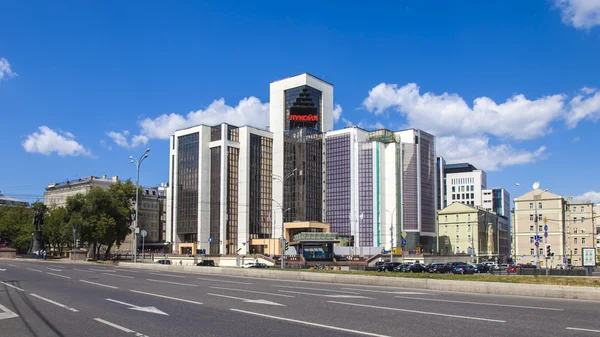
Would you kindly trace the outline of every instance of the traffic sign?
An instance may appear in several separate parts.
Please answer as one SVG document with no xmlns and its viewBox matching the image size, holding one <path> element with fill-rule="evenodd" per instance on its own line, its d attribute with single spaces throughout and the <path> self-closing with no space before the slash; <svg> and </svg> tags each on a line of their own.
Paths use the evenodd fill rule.
<svg viewBox="0 0 600 337">
<path fill-rule="evenodd" d="M 547 239 L 548 235 L 548 232 L 545 232 L 544 234 L 544 238 L 545 236 Z"/>
<path fill-rule="evenodd" d="M 544 231 L 548 231 L 548 226 L 546 225 L 544 225 Z"/>
<path fill-rule="evenodd" d="M 545 216 L 543 219 L 544 224 L 545 223 L 547 223 L 547 219 Z"/>
<path fill-rule="evenodd" d="M 210 236 L 208 239 L 209 244 L 210 243 L 212 242 L 212 238 Z"/>
<path fill-rule="evenodd" d="M 146 237 L 147 235 L 147 231 L 144 229 L 143 228 L 140 232 L 140 236 L 142 237 Z"/>
<path fill-rule="evenodd" d="M 246 244 L 245 240 L 243 243 L 242 241 L 242 245 L 245 246 Z"/>
<path fill-rule="evenodd" d="M 539 243 L 537 240 L 535 243 L 536 248 L 537 247 L 539 247 Z"/>
<path fill-rule="evenodd" d="M 406 239 L 402 238 L 401 243 L 401 247 L 405 247 L 407 243 Z"/>
</svg>

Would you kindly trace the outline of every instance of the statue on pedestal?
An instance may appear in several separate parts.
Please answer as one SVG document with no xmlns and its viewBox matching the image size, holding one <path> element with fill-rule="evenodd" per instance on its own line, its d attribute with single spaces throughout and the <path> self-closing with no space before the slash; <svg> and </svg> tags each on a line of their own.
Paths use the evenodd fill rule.
<svg viewBox="0 0 600 337">
<path fill-rule="evenodd" d="M 41 229 L 44 219 L 44 215 L 43 211 L 38 209 L 34 209 L 33 224 L 35 226 L 35 230 L 32 234 L 32 244 L 31 242 L 29 253 L 33 254 L 36 252 L 44 249 L 44 244 Z"/>
</svg>

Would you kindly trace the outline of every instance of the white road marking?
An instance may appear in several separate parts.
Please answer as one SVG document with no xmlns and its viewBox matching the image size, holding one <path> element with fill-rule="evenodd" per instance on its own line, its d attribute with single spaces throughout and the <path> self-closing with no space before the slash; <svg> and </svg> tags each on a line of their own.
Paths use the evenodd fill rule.
<svg viewBox="0 0 600 337">
<path fill-rule="evenodd" d="M 139 306 L 124 302 L 107 298 L 106 300 L 109 301 L 120 304 L 131 307 L 128 309 L 133 310 L 135 310 L 145 312 L 158 314 L 165 315 L 170 315 L 152 306 L 146 306 L 148 307 Z"/>
<path fill-rule="evenodd" d="M 7 265 L 14 267 L 19 267 L 17 265 L 9 264 Z"/>
<path fill-rule="evenodd" d="M 186 278 L 185 276 L 173 275 L 157 273 L 151 273 L 153 272 L 149 273 L 147 274 L 149 274 L 161 276 L 171 277 L 180 278 Z"/>
<path fill-rule="evenodd" d="M 19 316 L 4 306 L 0 304 L 0 310 L 5 312 L 1 313 L 0 314 L 0 320 L 11 318 L 19 317 Z"/>
<path fill-rule="evenodd" d="M 114 286 L 106 285 L 89 281 L 80 279 L 79 281 L 86 283 L 95 285 L 109 288 L 114 289 L 118 289 L 118 287 Z"/>
<path fill-rule="evenodd" d="M 0 271 L 6 271 L 6 269 L 0 269 Z"/>
<path fill-rule="evenodd" d="M 130 276 L 122 275 L 107 273 L 102 273 L 102 274 L 116 277 L 127 278 L 133 279 L 135 277 Z"/>
<path fill-rule="evenodd" d="M 270 301 L 262 299 L 253 300 L 251 299 L 242 298 L 224 295 L 209 293 L 207 293 L 207 295 L 220 297 L 234 299 L 242 301 L 242 302 L 251 303 L 263 304 L 281 306 L 285 306 L 285 305 Z"/>
<path fill-rule="evenodd" d="M 229 288 L 215 287 L 211 287 L 209 288 L 216 289 L 225 290 L 242 292 L 255 293 L 259 294 L 263 294 L 273 296 L 283 297 L 294 298 L 295 296 L 279 294 L 276 294 L 265 292 L 256 291 L 239 289 Z"/>
<path fill-rule="evenodd" d="M 439 313 L 421 311 L 405 309 L 393 308 L 377 306 L 360 304 L 332 301 L 327 301 L 330 303 L 339 304 L 369 308 L 376 309 L 388 310 L 406 312 L 427 315 L 440 316 L 454 318 L 474 320 L 493 322 L 501 323 L 505 323 L 507 321 L 501 320 L 490 319 L 484 318 L 474 317 L 455 315 Z"/>
<path fill-rule="evenodd" d="M 434 295 L 431 293 L 416 292 L 406 291 L 391 291 L 373 290 L 365 289 L 345 288 L 340 288 L 345 290 L 362 291 L 366 292 L 383 293 L 388 294 L 409 295 Z"/>
<path fill-rule="evenodd" d="M 73 270 L 82 272 L 91 273 L 95 273 L 94 271 L 86 270 L 79 269 L 73 268 Z"/>
<path fill-rule="evenodd" d="M 357 295 L 337 294 L 330 294 L 310 293 L 293 291 L 279 290 L 279 292 L 289 293 L 305 295 L 322 297 L 333 298 L 353 298 L 370 299 L 374 299 L 365 296 Z"/>
<path fill-rule="evenodd" d="M 47 302 L 63 308 L 70 311 L 74 312 L 78 312 L 78 310 L 67 306 L 63 304 L 57 302 L 43 297 L 32 293 L 30 295 L 39 299 L 43 300 Z"/>
<path fill-rule="evenodd" d="M 340 331 L 352 333 L 361 335 L 381 337 L 389 337 L 384 335 L 367 332 L 362 331 L 343 328 L 321 324 L 310 322 L 286 318 L 275 316 L 268 315 L 247 311 L 236 309 L 229 309 L 235 312 L 243 313 L 251 315 L 279 320 L 296 323 L 323 328 Z"/>
<path fill-rule="evenodd" d="M 133 333 L 138 337 L 148 337 L 148 336 L 134 331 L 132 330 L 116 324 L 102 319 L 100 318 L 94 318 L 95 321 L 99 322 L 104 324 L 122 331 L 128 333 Z"/>
<path fill-rule="evenodd" d="M 179 285 L 195 287 L 199 286 L 198 285 L 192 284 L 188 284 L 175 282 L 159 280 L 151 279 L 147 279 L 145 280 L 156 282 L 172 284 Z"/>
<path fill-rule="evenodd" d="M 4 284 L 6 286 L 16 289 L 20 291 L 26 291 L 23 289 L 18 287 L 5 282 L 0 281 L 0 283 Z"/>
<path fill-rule="evenodd" d="M 58 274 L 47 272 L 46 272 L 47 274 L 59 277 L 70 279 L 71 277 Z"/>
<path fill-rule="evenodd" d="M 98 269 L 90 268 L 88 269 L 93 271 L 108 272 L 116 272 L 115 270 L 107 269 Z"/>
<path fill-rule="evenodd" d="M 212 281 L 220 283 L 226 283 L 239 284 L 252 285 L 252 283 L 245 282 L 231 281 L 214 279 L 206 278 L 196 278 L 199 280 Z"/>
<path fill-rule="evenodd" d="M 600 330 L 589 329 L 581 328 L 568 327 L 565 329 L 570 330 L 580 331 L 591 332 L 595 332 L 600 333 Z"/>
<path fill-rule="evenodd" d="M 25 268 L 29 270 L 38 272 L 43 273 L 43 271 L 37 269 L 29 268 Z"/>
<path fill-rule="evenodd" d="M 126 269 L 119 269 L 119 271 L 129 272 L 134 273 L 139 273 L 139 271 L 128 270 Z"/>
<path fill-rule="evenodd" d="M 522 306 L 518 305 L 500 304 L 491 303 L 475 302 L 466 301 L 450 300 L 439 299 L 425 298 L 412 297 L 404 296 L 394 296 L 397 298 L 417 300 L 426 301 L 444 302 L 451 303 L 459 303 L 477 305 L 493 306 L 506 307 L 520 308 L 529 309 L 543 310 L 554 311 L 564 311 L 564 309 L 556 308 L 537 307 L 533 306 Z"/>
<path fill-rule="evenodd" d="M 204 303 L 189 300 L 185 299 L 178 298 L 162 295 L 145 292 L 134 290 L 129 290 L 132 292 L 143 294 L 156 297 L 169 299 L 183 302 L 201 305 Z"/>
<path fill-rule="evenodd" d="M 341 293 L 352 294 L 359 294 L 359 293 L 352 291 L 333 290 L 327 289 L 312 288 L 304 287 L 285 286 L 277 285 L 272 285 L 272 287 L 285 288 L 297 289 L 310 290 L 322 291 L 331 292 Z"/>
<path fill-rule="evenodd" d="M 57 269 L 48 267 L 46 267 L 48 270 L 57 271 L 59 272 L 62 271 L 61 269 Z"/>
</svg>

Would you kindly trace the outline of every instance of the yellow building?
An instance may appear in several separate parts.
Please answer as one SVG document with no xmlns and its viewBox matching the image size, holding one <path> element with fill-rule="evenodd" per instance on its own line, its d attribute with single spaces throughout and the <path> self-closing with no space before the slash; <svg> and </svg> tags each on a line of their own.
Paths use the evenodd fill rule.
<svg viewBox="0 0 600 337">
<path fill-rule="evenodd" d="M 565 253 L 567 258 L 573 266 L 582 266 L 582 248 L 595 248 L 596 230 L 592 201 L 587 200 L 583 200 L 567 197 L 565 205 L 566 242 Z"/>
<path fill-rule="evenodd" d="M 470 206 L 457 202 L 455 202 L 438 212 L 438 249 L 440 254 L 468 254 L 472 256 L 472 262 L 491 261 L 497 261 L 502 262 L 503 258 L 498 255 L 499 250 L 498 217 L 495 212 L 489 211 L 477 206 Z M 504 251 L 508 250 L 507 246 Z"/>
</svg>

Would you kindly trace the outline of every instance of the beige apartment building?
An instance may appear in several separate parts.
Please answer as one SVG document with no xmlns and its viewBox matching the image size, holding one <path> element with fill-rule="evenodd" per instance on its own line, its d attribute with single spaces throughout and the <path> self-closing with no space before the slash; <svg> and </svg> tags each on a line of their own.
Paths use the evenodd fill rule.
<svg viewBox="0 0 600 337">
<path fill-rule="evenodd" d="M 463 204 L 459 202 L 455 202 L 438 212 L 438 245 L 440 254 L 468 254 L 472 256 L 472 262 L 493 261 L 498 261 L 503 262 L 505 257 L 499 255 L 499 251 L 508 251 L 508 246 L 501 248 L 500 236 L 498 232 L 498 217 L 496 213 L 477 206 L 471 206 Z"/>
<path fill-rule="evenodd" d="M 595 224 L 593 213 L 593 205 L 590 201 L 578 200 L 571 197 L 563 197 L 545 190 L 536 189 L 514 199 L 515 205 L 513 216 L 513 223 L 514 261 L 519 264 L 535 264 L 538 258 L 542 268 L 547 265 L 552 268 L 562 265 L 582 266 L 582 248 L 594 248 L 596 235 Z M 552 256 L 546 257 L 546 244 L 550 245 Z M 540 235 L 539 246 L 535 246 L 535 236 Z"/>
<path fill-rule="evenodd" d="M 79 193 L 86 195 L 92 187 L 98 187 L 104 189 L 108 189 L 113 184 L 119 181 L 118 176 L 114 176 L 109 178 L 105 175 L 101 177 L 89 176 L 90 177 L 79 178 L 58 183 L 52 183 L 47 186 L 44 195 L 44 204 L 49 207 L 58 207 L 65 206 L 67 198 L 75 195 Z"/>
<path fill-rule="evenodd" d="M 575 199 L 567 196 L 565 204 L 566 242 L 565 253 L 569 262 L 574 266 L 582 266 L 582 248 L 595 248 L 596 244 L 595 239 L 597 234 L 594 216 L 593 202 L 586 200 Z"/>
</svg>

